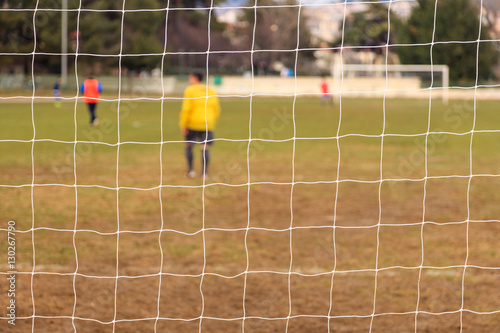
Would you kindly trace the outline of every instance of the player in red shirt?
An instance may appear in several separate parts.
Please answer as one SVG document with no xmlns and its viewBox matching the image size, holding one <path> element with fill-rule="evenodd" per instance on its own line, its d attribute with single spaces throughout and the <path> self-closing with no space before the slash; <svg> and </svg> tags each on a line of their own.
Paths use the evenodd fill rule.
<svg viewBox="0 0 500 333">
<path fill-rule="evenodd" d="M 320 86 L 321 88 L 321 104 L 324 105 L 327 103 L 332 104 L 333 106 L 333 101 L 332 96 L 329 92 L 329 86 L 327 80 L 324 78 L 323 78 Z"/>
</svg>

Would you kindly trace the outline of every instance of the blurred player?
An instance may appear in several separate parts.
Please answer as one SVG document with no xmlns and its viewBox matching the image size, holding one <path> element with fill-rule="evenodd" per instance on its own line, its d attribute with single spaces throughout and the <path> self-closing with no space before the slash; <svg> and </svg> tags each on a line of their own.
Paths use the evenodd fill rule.
<svg viewBox="0 0 500 333">
<path fill-rule="evenodd" d="M 213 131 L 217 123 L 220 112 L 220 105 L 218 99 L 214 90 L 201 83 L 204 75 L 200 72 L 193 72 L 189 77 L 189 85 L 184 92 L 184 98 L 180 115 L 180 127 L 186 141 L 185 152 L 188 166 L 187 177 L 191 178 L 195 176 L 193 165 L 193 157 L 192 146 L 194 142 L 201 142 L 202 158 L 202 170 L 201 175 L 204 179 L 207 175 L 209 160 L 210 160 L 209 149 L 210 145 L 212 145 L 214 136 Z"/>
<path fill-rule="evenodd" d="M 91 73 L 83 83 L 80 90 L 84 97 L 84 100 L 87 104 L 89 110 L 90 116 L 90 126 L 94 127 L 98 126 L 98 121 L 95 110 L 100 97 L 100 93 L 102 92 L 102 87 L 100 83 L 97 79 L 94 79 Z"/>
<path fill-rule="evenodd" d="M 333 101 L 332 96 L 329 92 L 329 86 L 327 81 L 326 78 L 323 77 L 322 81 L 320 85 L 321 91 L 321 103 L 322 105 L 329 104 L 333 105 Z"/>
<path fill-rule="evenodd" d="M 53 88 L 53 94 L 55 98 L 55 107 L 59 108 L 61 105 L 61 79 L 59 76 L 56 80 L 56 81 Z"/>
</svg>

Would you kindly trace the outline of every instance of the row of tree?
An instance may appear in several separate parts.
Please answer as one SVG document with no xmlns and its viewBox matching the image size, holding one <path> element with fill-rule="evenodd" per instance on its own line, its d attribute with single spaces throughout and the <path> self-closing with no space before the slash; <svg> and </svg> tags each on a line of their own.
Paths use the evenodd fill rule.
<svg viewBox="0 0 500 333">
<path fill-rule="evenodd" d="M 351 18 L 346 21 L 344 38 L 337 40 L 336 44 L 361 45 L 376 52 L 385 52 L 385 44 L 394 45 L 389 49 L 398 55 L 401 63 L 408 64 L 440 64 L 447 64 L 450 68 L 450 78 L 455 81 L 466 80 L 475 80 L 477 72 L 479 80 L 488 80 L 493 78 L 492 67 L 498 62 L 498 51 L 499 41 L 492 39 L 493 27 L 496 23 L 492 18 L 495 11 L 495 5 L 493 1 L 483 0 L 490 12 L 489 21 L 483 16 L 484 21 L 480 22 L 480 1 L 462 0 L 418 0 L 418 3 L 412 11 L 410 17 L 405 21 L 394 15 L 388 16 L 388 9 L 387 5 L 379 3 L 370 4 L 368 10 L 354 14 Z M 391 26 L 387 25 L 390 18 Z"/>
<path fill-rule="evenodd" d="M 268 0 L 264 6 L 243 10 L 237 25 L 220 23 L 210 7 L 226 1 L 220 0 L 169 0 L 168 9 L 165 0 L 131 0 L 123 1 L 89 0 L 82 2 L 78 0 L 68 0 L 69 53 L 78 53 L 78 64 L 91 68 L 98 66 L 104 71 L 116 70 L 120 61 L 123 68 L 133 71 L 158 67 L 163 63 L 166 72 L 182 71 L 188 67 L 205 67 L 207 64 L 221 71 L 234 72 L 246 70 L 256 63 L 269 64 L 278 61 L 289 67 L 293 67 L 296 56 L 295 48 L 300 47 L 299 62 L 302 71 L 310 71 L 313 57 L 311 38 L 306 17 L 293 0 Z M 341 38 L 329 46 L 336 47 L 342 45 L 363 46 L 362 50 L 370 49 L 376 52 L 386 52 L 385 44 L 391 45 L 390 50 L 398 55 L 401 62 L 409 64 L 429 64 L 432 58 L 433 64 L 449 64 L 452 81 L 475 79 L 477 71 L 482 79 L 491 78 L 492 67 L 498 60 L 497 41 L 492 39 L 490 26 L 495 23 L 494 11 L 489 11 L 481 23 L 479 3 L 491 6 L 496 0 L 419 0 L 408 19 L 403 20 L 387 10 L 390 4 L 373 1 L 366 10 L 346 17 Z M 0 0 L 0 37 L 0 70 L 10 65 L 22 64 L 28 73 L 32 62 L 31 52 L 36 51 L 35 64 L 37 71 L 58 72 L 60 62 L 61 32 L 61 0 L 49 0 L 41 2 L 34 0 Z M 25 54 L 25 57 L 13 57 L 8 54 Z M 247 52 L 253 49 L 259 52 Z"/>
<path fill-rule="evenodd" d="M 207 55 L 200 54 L 208 49 L 208 24 L 210 20 L 210 31 L 211 49 L 230 46 L 230 41 L 222 35 L 226 25 L 220 23 L 206 10 L 192 10 L 193 8 L 204 7 L 207 1 L 185 0 L 170 0 L 167 12 L 165 0 L 136 0 L 118 1 L 96 0 L 68 0 L 68 18 L 69 46 L 68 53 L 73 54 L 78 53 L 78 63 L 86 67 L 99 67 L 106 71 L 116 70 L 120 60 L 123 68 L 134 71 L 159 67 L 163 59 L 167 64 L 172 61 L 177 64 L 188 63 L 198 67 Z M 0 0 L 0 52 L 8 54 L 28 54 L 23 57 L 0 57 L 0 65 L 22 64 L 26 67 L 31 66 L 31 52 L 37 52 L 35 63 L 38 71 L 58 72 L 60 64 L 61 40 L 61 0 L 49 0 L 41 2 L 34 0 Z M 179 56 L 171 55 L 165 59 L 161 55 L 165 51 L 171 53 L 180 52 Z"/>
</svg>

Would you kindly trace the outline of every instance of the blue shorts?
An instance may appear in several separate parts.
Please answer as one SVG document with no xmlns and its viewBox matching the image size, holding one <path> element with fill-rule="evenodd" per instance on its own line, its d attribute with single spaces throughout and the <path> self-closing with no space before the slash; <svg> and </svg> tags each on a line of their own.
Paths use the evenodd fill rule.
<svg viewBox="0 0 500 333">
<path fill-rule="evenodd" d="M 185 140 L 191 142 L 196 142 L 207 143 L 207 145 L 212 145 L 214 140 L 214 136 L 213 131 L 200 131 L 192 130 L 188 129 L 187 135 L 185 136 Z"/>
</svg>

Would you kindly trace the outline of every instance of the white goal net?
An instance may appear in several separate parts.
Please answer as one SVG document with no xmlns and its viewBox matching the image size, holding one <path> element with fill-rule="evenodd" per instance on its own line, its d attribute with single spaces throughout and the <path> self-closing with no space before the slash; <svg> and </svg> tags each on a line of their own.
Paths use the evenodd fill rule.
<svg viewBox="0 0 500 333">
<path fill-rule="evenodd" d="M 472 332 L 497 330 L 500 322 L 499 271 L 500 195 L 498 91 L 497 72 L 499 11 L 493 0 L 397 0 L 363 1 L 309 0 L 130 0 L 116 1 L 92 0 L 0 1 L 0 129 L 0 225 L 2 332 L 424 332 Z M 205 128 L 192 127 L 194 114 L 201 109 Z M 220 104 L 220 118 L 210 113 Z"/>
</svg>

